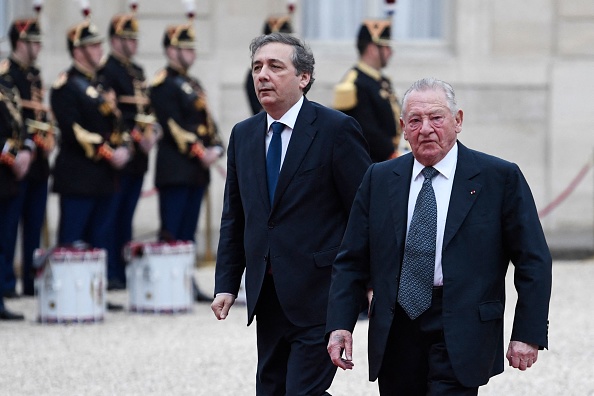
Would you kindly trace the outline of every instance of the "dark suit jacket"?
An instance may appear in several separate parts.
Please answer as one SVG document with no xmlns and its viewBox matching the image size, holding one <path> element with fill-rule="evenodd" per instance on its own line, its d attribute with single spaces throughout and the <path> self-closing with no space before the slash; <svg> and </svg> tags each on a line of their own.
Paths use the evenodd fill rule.
<svg viewBox="0 0 594 396">
<path fill-rule="evenodd" d="M 464 386 L 475 387 L 486 383 L 490 377 L 503 371 L 503 320 L 505 300 L 505 278 L 510 260 L 515 266 L 515 284 L 518 296 L 511 339 L 547 347 L 548 311 L 551 288 L 551 258 L 529 187 L 517 165 L 469 149 L 459 143 L 458 159 L 447 216 L 442 255 L 443 277 L 443 321 L 445 342 L 457 378 Z M 343 244 L 335 262 L 328 309 L 327 332 L 339 329 L 353 330 L 359 310 L 356 304 L 370 282 L 374 291 L 369 326 L 369 374 L 372 381 L 377 378 L 385 351 L 386 343 L 394 314 L 407 227 L 407 204 L 413 164 L 412 153 L 374 166 L 367 171 L 355 200 Z"/>
<path fill-rule="evenodd" d="M 266 113 L 262 112 L 238 124 L 233 128 L 229 142 L 227 176 L 216 268 L 215 293 L 226 292 L 237 294 L 245 267 L 246 273 L 246 288 L 248 315 L 248 325 L 252 320 L 269 259 L 271 266 L 278 297 L 285 314 L 292 323 L 299 326 L 310 326 L 323 324 L 326 318 L 327 299 L 331 274 L 331 267 L 341 242 L 355 194 L 365 171 L 371 163 L 364 138 L 357 122 L 344 114 L 304 99 L 303 105 L 297 118 L 281 171 L 272 205 L 268 197 L 265 160 Z"/>
</svg>

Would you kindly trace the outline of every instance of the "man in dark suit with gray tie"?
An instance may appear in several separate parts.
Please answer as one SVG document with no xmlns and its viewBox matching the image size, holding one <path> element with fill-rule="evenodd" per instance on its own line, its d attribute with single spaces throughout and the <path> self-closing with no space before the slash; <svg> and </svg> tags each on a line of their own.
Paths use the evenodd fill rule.
<svg viewBox="0 0 594 396">
<path fill-rule="evenodd" d="M 310 101 L 304 97 L 313 82 L 314 59 L 310 49 L 299 39 L 283 33 L 274 33 L 255 38 L 251 43 L 252 69 L 257 95 L 265 111 L 239 123 L 233 128 L 229 142 L 227 176 L 216 268 L 215 299 L 211 305 L 217 319 L 225 319 L 236 296 L 245 269 L 248 323 L 257 318 L 258 362 L 256 384 L 257 395 L 324 395 L 330 386 L 336 370 L 326 352 L 325 331 L 326 311 L 332 264 L 341 242 L 352 203 L 363 174 L 371 162 L 366 143 L 359 125 L 353 118 Z"/>
<path fill-rule="evenodd" d="M 355 199 L 343 243 L 334 265 L 327 320 L 328 351 L 334 363 L 343 369 L 352 369 L 352 334 L 360 308 L 357 304 L 370 286 L 373 290 L 369 326 L 369 380 L 378 382 L 381 395 L 477 395 L 479 386 L 486 384 L 490 377 L 503 371 L 503 321 L 505 301 L 505 279 L 510 260 L 514 266 L 514 280 L 518 298 L 507 356 L 510 365 L 524 371 L 536 362 L 539 350 L 547 347 L 548 315 L 551 286 L 551 258 L 529 186 L 517 165 L 467 148 L 456 140 L 462 128 L 463 112 L 457 106 L 453 89 L 450 84 L 434 79 L 423 79 L 414 83 L 404 96 L 401 122 L 405 137 L 411 145 L 412 153 L 369 167 Z"/>
</svg>

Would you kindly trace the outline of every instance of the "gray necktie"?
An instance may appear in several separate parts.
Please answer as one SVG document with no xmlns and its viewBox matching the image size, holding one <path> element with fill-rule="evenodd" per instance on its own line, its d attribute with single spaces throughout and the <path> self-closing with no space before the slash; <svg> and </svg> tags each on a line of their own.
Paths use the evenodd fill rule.
<svg viewBox="0 0 594 396">
<path fill-rule="evenodd" d="M 431 179 L 439 172 L 431 167 L 426 167 L 421 171 L 425 179 L 417 198 L 406 241 L 398 295 L 398 301 L 410 318 L 414 320 L 430 307 L 431 303 L 434 276 L 437 222 L 437 206 Z"/>
</svg>

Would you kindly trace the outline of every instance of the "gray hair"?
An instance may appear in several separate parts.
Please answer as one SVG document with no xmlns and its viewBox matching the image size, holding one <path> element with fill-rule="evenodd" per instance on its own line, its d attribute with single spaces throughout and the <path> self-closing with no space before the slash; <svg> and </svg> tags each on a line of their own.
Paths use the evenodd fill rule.
<svg viewBox="0 0 594 396">
<path fill-rule="evenodd" d="M 448 107 L 454 117 L 457 112 L 458 108 L 453 87 L 447 82 L 432 77 L 421 79 L 413 83 L 409 89 L 404 93 L 402 104 L 403 116 L 408 109 L 407 108 L 408 97 L 410 93 L 414 91 L 418 92 L 430 90 L 440 90 L 444 92 Z"/>
<path fill-rule="evenodd" d="M 309 91 L 314 81 L 314 70 L 315 60 L 312 52 L 310 48 L 305 42 L 294 36 L 284 33 L 276 32 L 268 35 L 262 35 L 253 39 L 250 45 L 251 57 L 252 63 L 256 52 L 262 47 L 268 44 L 275 43 L 287 44 L 293 47 L 292 63 L 296 69 L 296 75 L 303 73 L 308 73 L 310 76 L 310 80 L 308 84 L 303 90 L 304 95 Z"/>
</svg>

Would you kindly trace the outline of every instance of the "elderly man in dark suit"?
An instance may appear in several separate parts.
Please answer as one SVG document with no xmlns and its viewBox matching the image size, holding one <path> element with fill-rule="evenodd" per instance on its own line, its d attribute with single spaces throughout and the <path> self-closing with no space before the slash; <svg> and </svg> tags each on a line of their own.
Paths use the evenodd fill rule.
<svg viewBox="0 0 594 396">
<path fill-rule="evenodd" d="M 258 359 L 256 386 L 258 395 L 323 395 L 330 386 L 336 370 L 326 352 L 325 331 L 326 310 L 332 265 L 341 242 L 354 196 L 364 173 L 371 162 L 361 129 L 353 118 L 310 101 L 304 97 L 313 82 L 314 57 L 308 47 L 297 38 L 281 33 L 259 36 L 251 42 L 252 71 L 259 100 L 265 111 L 239 123 L 233 128 L 228 147 L 228 168 L 216 268 L 215 298 L 211 307 L 218 319 L 225 319 L 238 291 L 245 268 L 248 324 L 257 317 Z"/>
<path fill-rule="evenodd" d="M 352 334 L 360 308 L 358 302 L 369 286 L 373 289 L 369 327 L 369 377 L 373 382 L 377 377 L 381 395 L 477 395 L 479 386 L 487 383 L 490 377 L 503 371 L 503 320 L 505 301 L 505 278 L 510 260 L 515 267 L 515 286 L 518 298 L 507 358 L 511 366 L 524 371 L 537 361 L 539 349 L 547 348 L 548 316 L 551 287 L 551 258 L 529 187 L 517 165 L 489 155 L 468 149 L 456 139 L 462 128 L 463 112 L 457 108 L 453 89 L 448 83 L 433 79 L 424 79 L 414 83 L 404 96 L 401 122 L 405 137 L 411 145 L 412 154 L 369 167 L 355 200 L 342 246 L 334 265 L 327 320 L 328 351 L 334 363 L 344 369 L 352 369 Z"/>
</svg>

